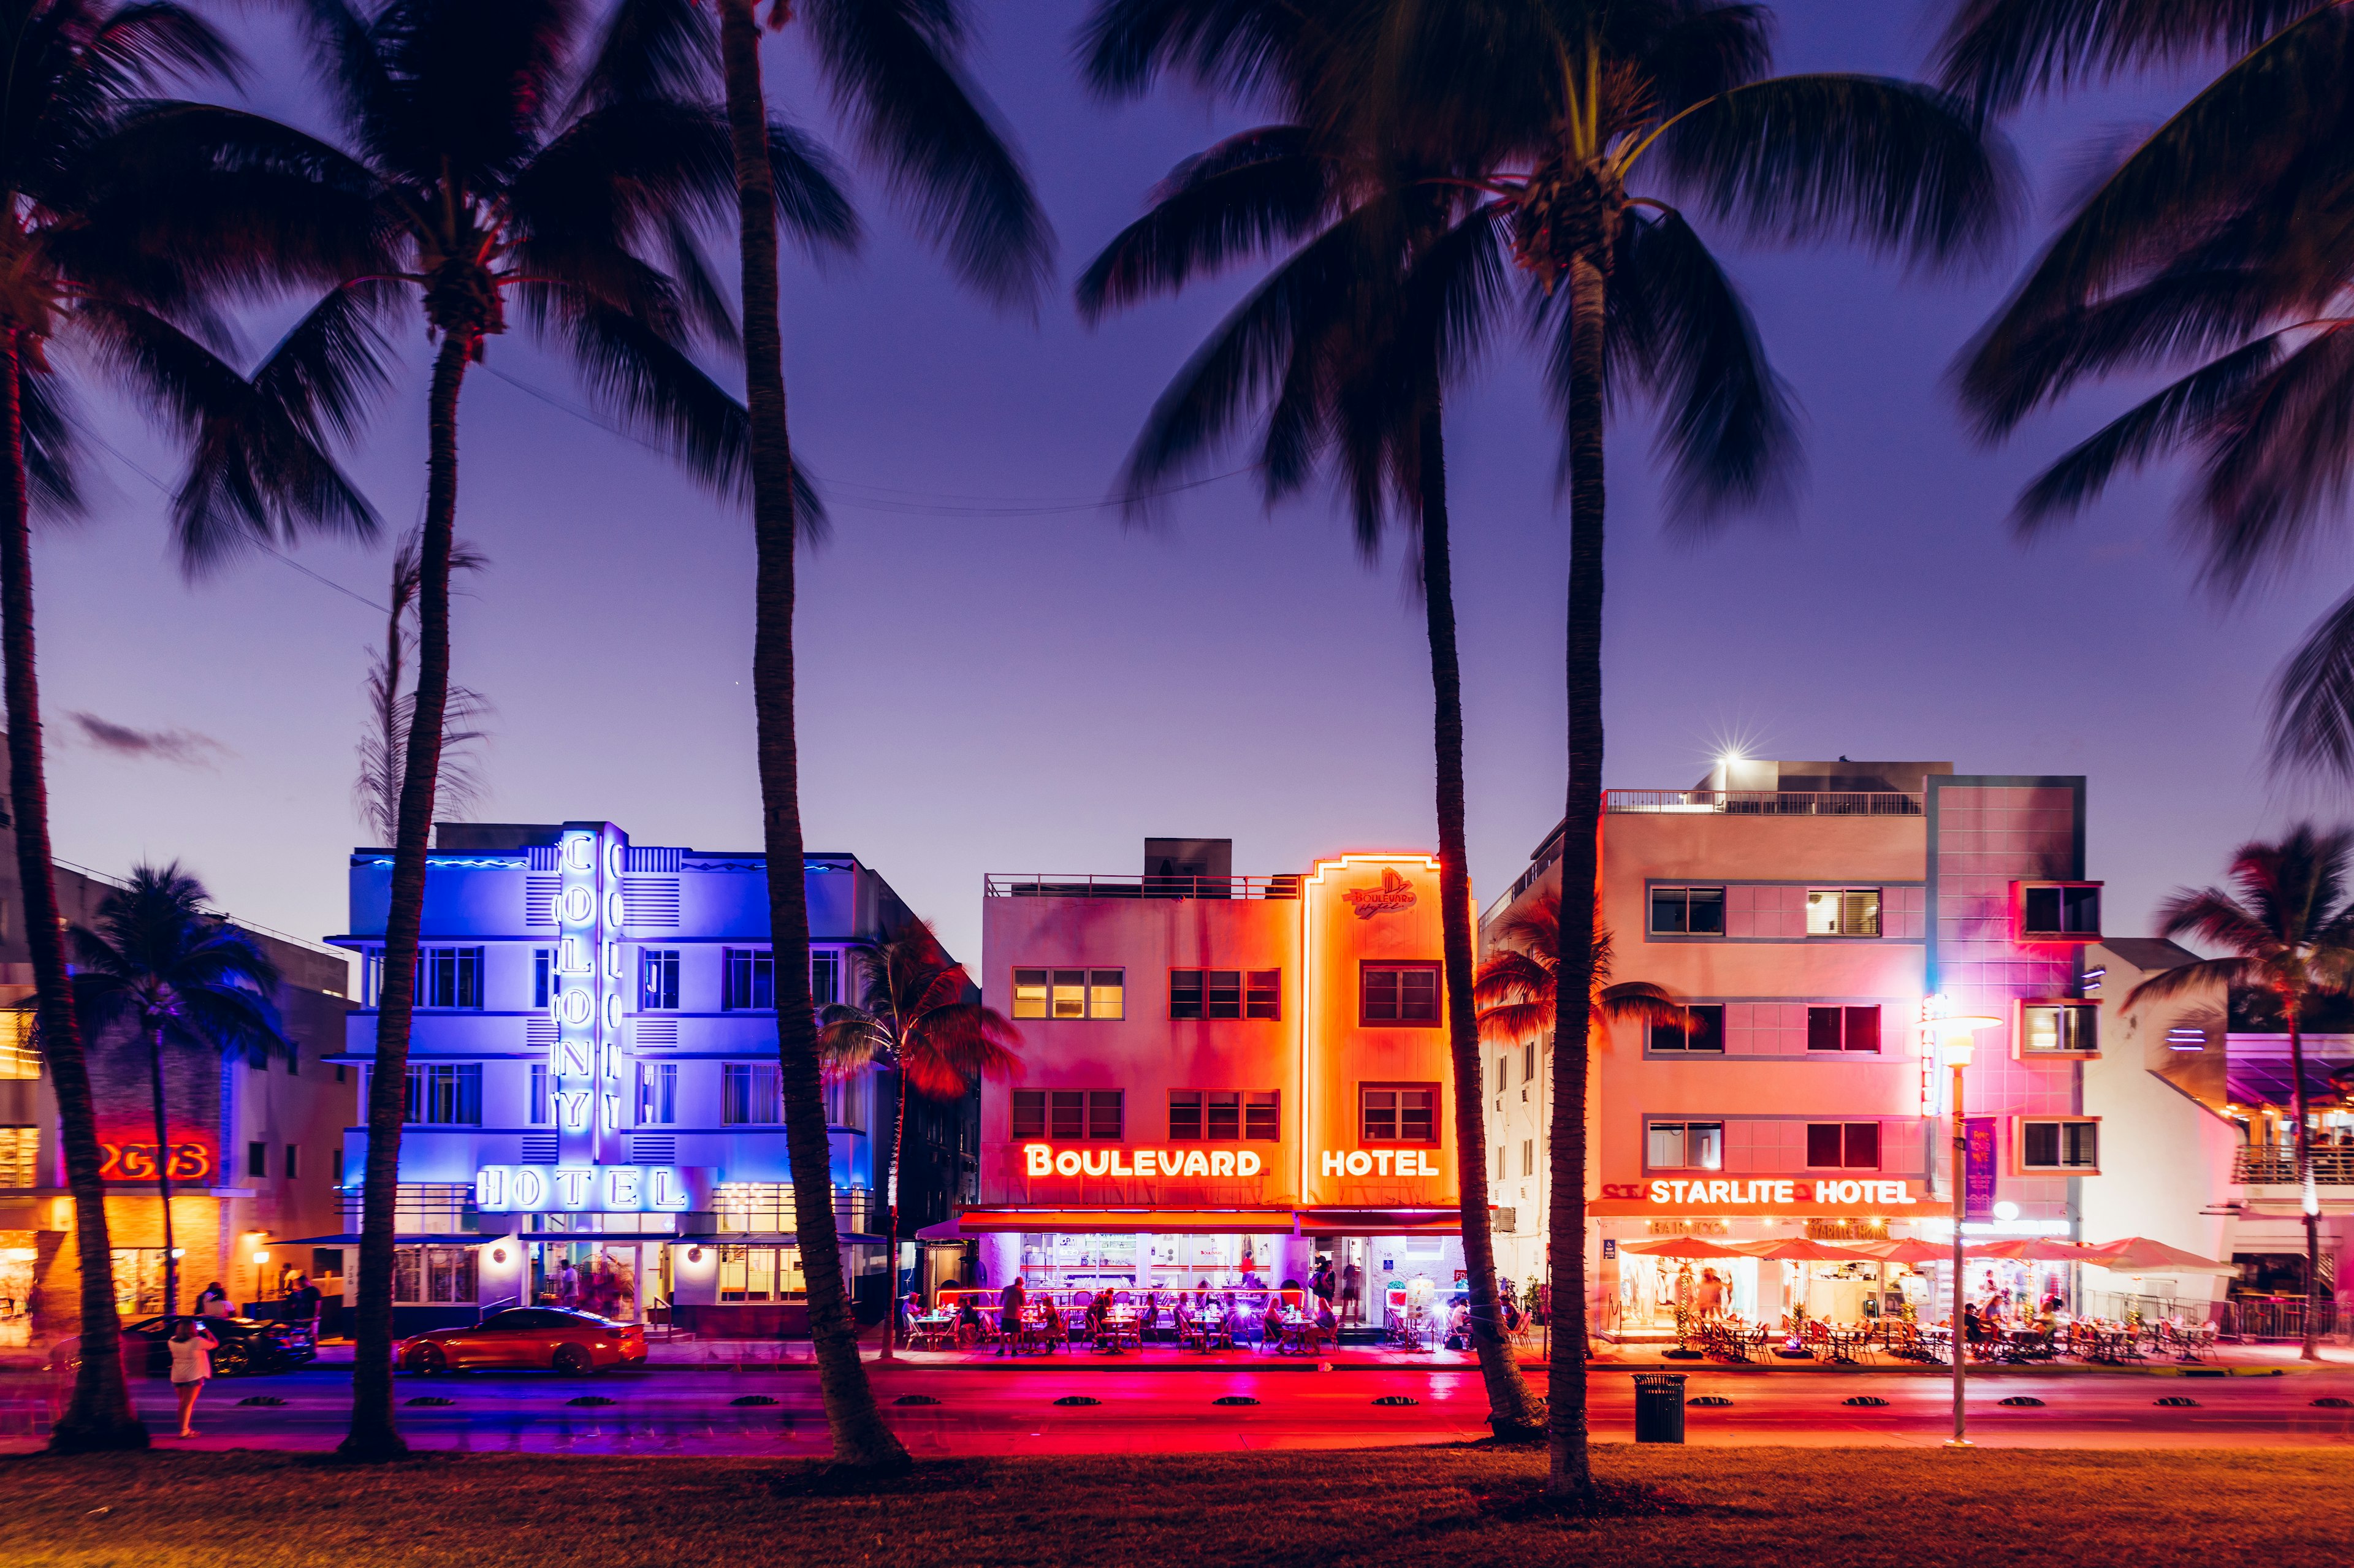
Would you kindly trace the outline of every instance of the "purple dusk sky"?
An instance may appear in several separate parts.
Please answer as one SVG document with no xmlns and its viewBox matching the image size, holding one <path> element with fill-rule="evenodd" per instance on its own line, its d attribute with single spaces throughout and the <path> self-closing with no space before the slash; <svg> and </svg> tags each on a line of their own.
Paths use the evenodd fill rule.
<svg viewBox="0 0 2354 1568">
<path fill-rule="evenodd" d="M 1320 853 L 1432 842 L 1429 682 L 1420 619 L 1392 557 L 1368 572 L 1320 502 L 1266 515 L 1246 477 L 1190 491 L 1150 535 L 1097 506 L 1149 403 L 1245 279 L 1083 330 L 1066 283 L 1174 161 L 1247 120 L 1177 95 L 1108 108 L 1080 91 L 1067 53 L 1082 0 L 988 5 L 978 71 L 1023 145 L 1061 238 L 1060 283 L 1034 320 L 993 314 L 957 288 L 869 180 L 860 185 L 871 238 L 861 260 L 787 270 L 788 373 L 797 441 L 827 493 L 835 538 L 804 570 L 800 628 L 803 811 L 811 848 L 856 852 L 975 960 L 984 871 L 1135 872 L 1145 834 L 1231 835 L 1238 871 L 1297 870 Z M 1624 416 L 1612 440 L 1607 783 L 1688 787 L 1727 741 L 1762 756 L 1946 758 L 1967 771 L 2089 775 L 2091 874 L 2111 883 L 2110 930 L 2137 933 L 2168 886 L 2216 875 L 2229 846 L 2306 806 L 2334 814 L 2335 789 L 2301 801 L 2263 774 L 2261 699 L 2272 669 L 2343 582 L 2327 568 L 2228 611 L 2200 598 L 2170 530 L 2171 477 L 2126 488 L 2073 530 L 2027 549 L 2004 521 L 2021 479 L 2127 398 L 2131 388 L 2096 388 L 1990 454 L 1966 439 L 1941 380 L 2031 249 L 2087 143 L 2179 102 L 2180 83 L 2085 99 L 2014 127 L 2037 187 L 2036 217 L 2000 263 L 1973 279 L 1918 279 L 1841 248 L 1774 254 L 1720 241 L 1806 414 L 1810 480 L 1792 516 L 1689 546 L 1662 537 L 1645 418 Z M 571 414 L 585 397 L 522 332 L 495 341 L 462 399 L 461 535 L 493 558 L 458 602 L 455 673 L 496 705 L 484 820 L 613 819 L 642 842 L 749 850 L 760 842 L 751 731 L 749 530 L 674 476 L 661 457 Z M 341 930 L 362 675 L 381 617 L 353 599 L 260 555 L 190 588 L 164 558 L 158 490 L 111 457 L 91 520 L 42 537 L 37 567 L 57 852 L 118 875 L 137 859 L 182 858 L 239 915 L 305 937 Z M 1561 812 L 1564 521 L 1551 495 L 1555 448 L 1527 355 L 1507 353 L 1452 404 L 1449 433 L 1469 729 L 1472 873 L 1481 903 L 1501 891 Z M 1919 72 L 1933 12 L 1826 0 L 1782 7 L 1780 69 Z M 423 334 L 352 466 L 394 533 L 417 519 L 423 482 Z M 304 567 L 380 600 L 388 546 L 306 546 Z M 771 44 L 771 101 L 804 123 L 828 123 L 791 34 Z M 251 31 L 260 108 L 304 116 L 283 38 Z M 93 400 L 93 420 L 147 473 L 172 471 L 133 410 Z M 164 737 L 145 751 L 101 744 L 75 714 Z"/>
</svg>

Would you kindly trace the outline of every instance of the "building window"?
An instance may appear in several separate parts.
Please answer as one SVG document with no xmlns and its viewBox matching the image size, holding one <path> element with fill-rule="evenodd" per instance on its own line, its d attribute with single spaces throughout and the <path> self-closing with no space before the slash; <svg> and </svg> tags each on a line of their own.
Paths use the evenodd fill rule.
<svg viewBox="0 0 2354 1568">
<path fill-rule="evenodd" d="M 1063 1142 L 1087 1139 L 1119 1140 L 1124 1135 L 1124 1091 L 1115 1090 L 1015 1090 L 1013 1095 L 1013 1136 L 1017 1139 L 1053 1139 Z"/>
<path fill-rule="evenodd" d="M 1507 1086 L 1509 1057 L 1500 1056 L 1495 1059 L 1494 1065 L 1495 1069 L 1491 1092 L 1500 1094 Z"/>
<path fill-rule="evenodd" d="M 539 1009 L 547 1008 L 551 1003 L 554 952 L 553 948 L 542 948 L 534 950 L 534 1007 Z"/>
<path fill-rule="evenodd" d="M 2101 884 L 2022 885 L 2021 885 L 2020 909 L 2020 932 L 2021 938 L 2055 938 L 2075 940 L 2098 938 L 2101 931 Z"/>
<path fill-rule="evenodd" d="M 2084 1054 L 2097 1054 L 2097 1005 L 2054 1002 L 2030 1002 L 2021 1007 L 2020 1049 L 2023 1055 Z"/>
<path fill-rule="evenodd" d="M 1686 1007 L 1683 1012 L 1687 1022 L 1681 1026 L 1672 1023 L 1655 1022 L 1649 1025 L 1649 1048 L 1653 1052 L 1705 1053 L 1723 1054 L 1724 1047 L 1724 1008 L 1723 1004 L 1699 1004 Z"/>
<path fill-rule="evenodd" d="M 1437 1085 L 1368 1085 L 1361 1086 L 1361 1143 L 1432 1145 L 1437 1141 L 1435 1110 L 1437 1096 Z"/>
<path fill-rule="evenodd" d="M 299 1179 L 299 1152 L 298 1146 L 290 1144 L 284 1147 L 283 1174 L 288 1181 Z"/>
<path fill-rule="evenodd" d="M 1523 1044 L 1523 1086 L 1534 1083 L 1537 1077 L 1537 1044 L 1532 1041 Z"/>
<path fill-rule="evenodd" d="M 770 1064 L 725 1064 L 723 1069 L 722 1124 L 726 1125 L 774 1125 L 781 1122 L 778 1065 Z"/>
<path fill-rule="evenodd" d="M 1279 1140 L 1279 1097 L 1276 1090 L 1176 1090 L 1170 1093 L 1169 1136 L 1172 1141 Z"/>
<path fill-rule="evenodd" d="M 1119 1020 L 1124 1017 L 1124 969 L 1013 969 L 1013 1015 L 1014 1019 L 1083 1020 Z"/>
<path fill-rule="evenodd" d="M 482 947 L 427 948 L 423 951 L 424 988 L 423 1005 L 432 1008 L 479 1009 L 482 1006 L 482 978 L 483 950 Z"/>
<path fill-rule="evenodd" d="M 668 1126 L 676 1123 L 678 1067 L 676 1064 L 641 1062 L 638 1066 L 636 1123 L 640 1126 Z"/>
<path fill-rule="evenodd" d="M 1713 1171 L 1723 1169 L 1723 1122 L 1650 1122 L 1646 1128 L 1646 1169 L 1659 1170 L 1698 1169 Z"/>
<path fill-rule="evenodd" d="M 2051 1119 L 2020 1122 L 2020 1165 L 2027 1171 L 2060 1170 L 2076 1171 L 2096 1171 L 2098 1167 L 2097 1141 L 2098 1123 L 2093 1120 Z"/>
<path fill-rule="evenodd" d="M 1858 1052 L 1877 1053 L 1881 1046 L 1881 1009 L 1877 1004 L 1861 1006 L 1808 1006 L 1808 1049 L 1811 1052 Z"/>
<path fill-rule="evenodd" d="M 265 1141 L 249 1141 L 246 1174 L 250 1179 L 267 1179 L 267 1145 Z"/>
<path fill-rule="evenodd" d="M 362 1007 L 374 1008 L 379 1006 L 383 981 L 383 950 L 381 947 L 367 947 L 361 951 L 362 963 L 360 1000 Z"/>
<path fill-rule="evenodd" d="M 452 1065 L 413 1065 L 408 1068 L 405 1121 L 418 1125 L 481 1125 L 481 1065 L 477 1064 Z"/>
<path fill-rule="evenodd" d="M 1228 1019 L 1280 1020 L 1280 970 L 1202 969 L 1172 969 L 1171 973 L 1169 1017 L 1176 1020 Z"/>
<path fill-rule="evenodd" d="M 1522 1146 L 1522 1176 L 1532 1177 L 1535 1172 L 1535 1142 L 1532 1139 L 1523 1140 Z"/>
<path fill-rule="evenodd" d="M 679 949 L 641 949 L 641 1011 L 675 1011 L 679 1006 Z"/>
<path fill-rule="evenodd" d="M 732 1011 L 773 1011 L 775 1005 L 773 953 L 769 949 L 724 949 L 723 1010 Z"/>
<path fill-rule="evenodd" d="M 39 1129 L 35 1125 L 0 1127 L 0 1188 L 30 1188 L 46 1184 L 38 1179 Z"/>
<path fill-rule="evenodd" d="M 1362 969 L 1361 1024 L 1385 1026 L 1434 1026 L 1437 1025 L 1440 966 L 1436 963 L 1367 963 Z"/>
<path fill-rule="evenodd" d="M 811 988 L 814 1005 L 820 1008 L 839 1003 L 843 1000 L 842 993 L 842 953 L 837 949 L 814 949 L 811 955 Z"/>
<path fill-rule="evenodd" d="M 1807 1164 L 1811 1168 L 1878 1170 L 1881 1163 L 1881 1128 L 1878 1121 L 1844 1123 L 1808 1123 L 1807 1132 Z"/>
<path fill-rule="evenodd" d="M 1816 888 L 1808 890 L 1806 901 L 1806 929 L 1808 936 L 1877 938 L 1880 933 L 1881 890 L 1877 888 Z"/>
<path fill-rule="evenodd" d="M 37 1079 L 40 1073 L 40 1057 L 32 1044 L 32 1016 L 28 1012 L 0 1008 L 0 1081 L 19 1081 Z"/>
<path fill-rule="evenodd" d="M 748 1246 L 724 1245 L 717 1248 L 716 1287 L 721 1303 L 782 1302 L 806 1299 L 806 1283 L 797 1246 Z"/>
<path fill-rule="evenodd" d="M 551 1076 L 548 1065 L 543 1062 L 530 1065 L 528 1090 L 528 1120 L 531 1125 L 543 1126 L 552 1123 Z"/>
<path fill-rule="evenodd" d="M 1721 936 L 1724 934 L 1725 890 L 1721 886 L 1701 887 L 1652 887 L 1650 891 L 1650 930 L 1653 934 Z"/>
<path fill-rule="evenodd" d="M 400 1246 L 394 1249 L 394 1300 L 398 1305 L 469 1304 L 476 1300 L 476 1248 L 471 1245 L 460 1246 Z"/>
<path fill-rule="evenodd" d="M 822 1085 L 826 1118 L 829 1126 L 857 1130 L 865 1129 L 866 1086 L 870 1079 L 863 1071 L 828 1077 Z"/>
<path fill-rule="evenodd" d="M 1251 1020 L 1280 1021 L 1281 970 L 1278 969 L 1246 970 L 1245 1016 Z"/>
</svg>

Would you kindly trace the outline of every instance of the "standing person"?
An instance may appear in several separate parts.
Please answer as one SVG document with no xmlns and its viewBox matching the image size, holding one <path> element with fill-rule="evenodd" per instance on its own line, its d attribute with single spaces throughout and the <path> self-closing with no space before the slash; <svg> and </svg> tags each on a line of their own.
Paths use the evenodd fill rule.
<svg viewBox="0 0 2354 1568">
<path fill-rule="evenodd" d="M 221 1284 L 216 1280 L 207 1285 L 196 1302 L 196 1313 L 199 1319 L 226 1319 L 233 1316 L 228 1297 Z"/>
<path fill-rule="evenodd" d="M 559 1306 L 570 1308 L 578 1308 L 580 1299 L 580 1277 L 574 1261 L 567 1257 L 565 1261 L 558 1276 L 557 1293 Z"/>
<path fill-rule="evenodd" d="M 1026 1293 L 1022 1277 L 1017 1273 L 1002 1291 L 1000 1299 L 1002 1340 L 999 1354 L 1011 1355 L 1019 1340 L 1026 1300 Z"/>
<path fill-rule="evenodd" d="M 1345 1264 L 1341 1272 L 1341 1292 L 1344 1321 L 1361 1322 L 1363 1319 L 1363 1272 L 1359 1265 L 1352 1258 Z"/>
<path fill-rule="evenodd" d="M 306 1274 L 297 1274 L 293 1290 L 288 1294 L 284 1320 L 302 1325 L 315 1340 L 318 1332 L 322 1293 Z"/>
<path fill-rule="evenodd" d="M 1701 1320 L 1705 1323 L 1714 1321 L 1723 1317 L 1724 1284 L 1712 1266 L 1703 1268 L 1697 1293 L 1697 1299 Z"/>
<path fill-rule="evenodd" d="M 178 1397 L 179 1437 L 196 1436 L 191 1424 L 193 1412 L 203 1387 L 211 1375 L 211 1353 L 219 1347 L 217 1339 L 197 1319 L 190 1317 L 178 1319 L 167 1345 L 171 1355 L 171 1380 Z"/>
</svg>

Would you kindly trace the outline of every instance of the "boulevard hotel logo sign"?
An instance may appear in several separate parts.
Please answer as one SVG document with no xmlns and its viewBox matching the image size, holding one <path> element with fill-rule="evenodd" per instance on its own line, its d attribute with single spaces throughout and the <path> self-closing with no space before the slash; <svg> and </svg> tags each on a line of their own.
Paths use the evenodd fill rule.
<svg viewBox="0 0 2354 1568">
<path fill-rule="evenodd" d="M 1378 885 L 1343 890 L 1341 895 L 1361 920 L 1369 920 L 1380 914 L 1404 911 L 1414 906 L 1416 898 L 1412 884 L 1394 868 L 1384 868 Z"/>
</svg>

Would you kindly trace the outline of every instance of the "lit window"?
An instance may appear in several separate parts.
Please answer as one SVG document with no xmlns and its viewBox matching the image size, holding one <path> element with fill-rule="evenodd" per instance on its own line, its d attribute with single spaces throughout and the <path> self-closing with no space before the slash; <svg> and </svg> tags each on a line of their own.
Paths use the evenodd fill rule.
<svg viewBox="0 0 2354 1568">
<path fill-rule="evenodd" d="M 1361 1089 L 1361 1142 L 1429 1144 L 1437 1142 L 1435 1111 L 1437 1086 L 1434 1085 L 1363 1086 Z"/>
<path fill-rule="evenodd" d="M 769 949 L 724 949 L 723 1010 L 731 1011 L 772 1011 L 775 1006 L 773 954 Z"/>
<path fill-rule="evenodd" d="M 638 1064 L 638 1088 L 637 1126 L 671 1125 L 676 1123 L 677 1081 L 678 1067 L 674 1063 L 642 1063 Z"/>
<path fill-rule="evenodd" d="M 679 1007 L 679 949 L 647 949 L 641 951 L 641 969 L 642 982 L 640 1006 L 641 1011 L 673 1011 Z"/>
<path fill-rule="evenodd" d="M 1435 963 L 1366 963 L 1363 968 L 1361 1023 L 1366 1025 L 1434 1026 L 1437 1023 L 1440 966 Z"/>
<path fill-rule="evenodd" d="M 2021 1007 L 2021 1053 L 2028 1054 L 2090 1054 L 2097 1052 L 2097 1007 L 2060 1003 L 2029 1003 Z"/>
<path fill-rule="evenodd" d="M 482 947 L 426 948 L 423 952 L 423 1005 L 430 1008 L 479 1009 L 482 1006 L 482 978 L 483 950 Z"/>
<path fill-rule="evenodd" d="M 2027 1170 L 2093 1171 L 2098 1168 L 2097 1141 L 2098 1123 L 2091 1120 L 2025 1120 L 2020 1127 L 2020 1165 Z"/>
<path fill-rule="evenodd" d="M 1647 1128 L 1647 1168 L 1656 1170 L 1696 1169 L 1722 1170 L 1723 1132 L 1722 1122 L 1652 1122 Z"/>
<path fill-rule="evenodd" d="M 1877 888 L 1819 888 L 1808 890 L 1806 905 L 1807 935 L 1811 936 L 1856 937 L 1879 937 L 1880 929 L 1881 890 Z"/>
<path fill-rule="evenodd" d="M 1724 915 L 1725 895 L 1723 887 L 1652 887 L 1650 891 L 1650 931 L 1655 934 L 1723 936 L 1725 930 Z"/>
<path fill-rule="evenodd" d="M 33 1017 L 28 1012 L 12 1008 L 0 1008 L 0 1081 L 16 1081 L 37 1079 L 40 1072 L 40 1059 L 31 1042 Z"/>
<path fill-rule="evenodd" d="M 0 1188 L 28 1188 L 45 1185 L 38 1178 L 39 1129 L 37 1126 L 0 1126 Z"/>
<path fill-rule="evenodd" d="M 726 1125 L 774 1125 L 782 1121 L 778 1065 L 771 1064 L 726 1064 L 723 1067 L 722 1122 Z"/>
<path fill-rule="evenodd" d="M 478 1064 L 412 1065 L 408 1068 L 405 1121 L 419 1125 L 482 1125 L 481 1096 L 482 1066 Z"/>
<path fill-rule="evenodd" d="M 1048 971 L 1043 969 L 1015 969 L 1013 972 L 1013 1017 L 1017 1020 L 1047 1018 Z"/>
<path fill-rule="evenodd" d="M 1087 1017 L 1093 1020 L 1121 1020 L 1124 1016 L 1124 970 L 1118 969 L 1097 969 L 1088 971 L 1087 991 Z"/>
<path fill-rule="evenodd" d="M 1059 1020 L 1081 1019 L 1087 1016 L 1087 971 L 1076 969 L 1056 969 L 1052 972 L 1051 1002 L 1051 1017 Z"/>
<path fill-rule="evenodd" d="M 543 1063 L 530 1065 L 528 1093 L 529 1099 L 528 1120 L 532 1125 L 547 1125 L 552 1121 L 551 1076 L 548 1066 Z"/>
</svg>

